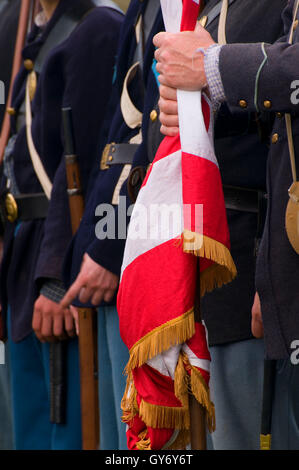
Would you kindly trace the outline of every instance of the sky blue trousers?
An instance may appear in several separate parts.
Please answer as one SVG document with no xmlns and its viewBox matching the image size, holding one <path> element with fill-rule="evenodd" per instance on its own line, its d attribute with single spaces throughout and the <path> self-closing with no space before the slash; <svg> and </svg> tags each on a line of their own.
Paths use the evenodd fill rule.
<svg viewBox="0 0 299 470">
<path fill-rule="evenodd" d="M 119 331 L 119 322 L 116 307 L 104 307 L 98 309 L 98 348 L 99 370 L 99 391 L 100 413 L 100 446 L 101 450 L 127 450 L 126 430 L 126 426 L 121 420 L 122 414 L 120 404 L 125 390 L 126 378 L 124 374 L 124 370 L 129 358 L 128 350 L 121 339 Z"/>
<path fill-rule="evenodd" d="M 264 359 L 264 347 L 263 340 L 252 339 L 209 348 L 212 356 L 211 373 L 211 397 L 214 402 L 216 411 L 216 431 L 208 439 L 208 445 L 210 449 L 221 450 L 258 450 L 260 445 L 259 441 L 260 433 L 262 404 Z M 294 367 L 289 360 L 277 360 L 275 391 L 272 416 L 272 450 L 299 450 L 299 365 Z"/>
<path fill-rule="evenodd" d="M 67 350 L 67 380 L 66 423 L 60 425 L 50 423 L 50 411 L 49 392 L 50 388 L 49 375 L 49 344 L 42 344 L 33 333 L 17 344 L 13 342 L 10 335 L 10 321 L 8 321 L 8 336 L 10 355 L 10 367 L 12 398 L 13 421 L 15 448 L 19 450 L 72 450 L 81 449 L 81 421 L 78 343 L 77 339 L 69 340 Z"/>
</svg>

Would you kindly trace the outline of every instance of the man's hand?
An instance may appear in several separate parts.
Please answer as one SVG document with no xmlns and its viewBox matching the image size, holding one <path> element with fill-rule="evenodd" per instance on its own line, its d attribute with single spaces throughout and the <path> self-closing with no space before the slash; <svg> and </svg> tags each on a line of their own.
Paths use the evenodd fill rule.
<svg viewBox="0 0 299 470">
<path fill-rule="evenodd" d="M 79 297 L 80 302 L 84 304 L 90 302 L 95 306 L 99 306 L 103 300 L 107 302 L 111 301 L 117 289 L 119 280 L 118 276 L 117 276 L 104 268 L 91 259 L 87 254 L 85 254 L 83 260 L 80 272 L 75 281 L 69 289 L 65 296 L 62 300 L 60 304 L 63 309 L 69 307 L 75 298 Z"/>
<path fill-rule="evenodd" d="M 78 337 L 79 335 L 79 313 L 78 309 L 74 306 L 70 305 L 70 311 L 73 317 L 75 323 L 76 333 Z"/>
<path fill-rule="evenodd" d="M 262 317 L 260 301 L 258 293 L 256 292 L 253 305 L 252 308 L 252 318 L 251 327 L 253 336 L 257 338 L 263 338 L 264 336 L 264 331 Z"/>
<path fill-rule="evenodd" d="M 154 44 L 157 48 L 155 55 L 157 62 L 157 71 L 159 74 L 159 82 L 163 85 L 173 88 L 192 91 L 200 90 L 206 87 L 206 77 L 204 69 L 204 58 L 202 53 L 196 51 L 200 48 L 206 49 L 210 46 L 215 43 L 209 33 L 198 23 L 195 32 L 181 32 L 176 34 L 168 33 L 160 33 L 155 36 L 153 40 Z"/>
<path fill-rule="evenodd" d="M 65 309 L 58 304 L 42 295 L 41 294 L 35 303 L 33 316 L 32 327 L 36 335 L 41 342 L 53 342 L 59 340 L 63 340 L 75 336 L 75 327 L 73 317 L 69 309 Z"/>
<path fill-rule="evenodd" d="M 178 134 L 179 130 L 178 106 L 177 99 L 177 90 L 164 85 L 160 85 L 160 96 L 159 103 L 160 113 L 159 117 L 161 124 L 160 130 L 162 134 L 169 136 L 174 136 Z"/>
</svg>

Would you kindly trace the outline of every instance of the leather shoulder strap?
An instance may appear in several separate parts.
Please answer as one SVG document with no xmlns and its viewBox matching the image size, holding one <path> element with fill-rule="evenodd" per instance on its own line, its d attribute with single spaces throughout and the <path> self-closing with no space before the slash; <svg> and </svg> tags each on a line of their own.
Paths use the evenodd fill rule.
<svg viewBox="0 0 299 470">
<path fill-rule="evenodd" d="M 80 17 L 75 19 L 74 19 L 67 13 L 61 16 L 61 17 L 53 28 L 43 46 L 42 46 L 35 62 L 34 71 L 29 74 L 27 78 L 26 88 L 25 103 L 26 129 L 27 144 L 33 167 L 37 177 L 48 199 L 51 197 L 52 183 L 49 178 L 44 167 L 41 159 L 37 151 L 33 140 L 31 128 L 32 120 L 30 93 L 30 75 L 36 73 L 40 73 L 44 64 L 46 58 L 52 49 L 68 38 L 82 20 L 94 7 L 93 7 Z"/>
<path fill-rule="evenodd" d="M 293 182 L 297 182 L 297 175 L 295 155 L 295 151 L 292 132 L 292 123 L 291 116 L 289 113 L 285 113 L 285 118 L 287 133 L 289 152 L 291 166 Z M 294 1 L 293 18 L 289 38 L 289 44 L 292 44 L 293 42 L 294 25 L 296 20 L 299 7 L 299 0 Z"/>
<path fill-rule="evenodd" d="M 222 6 L 222 2 L 221 0 L 207 13 L 209 14 L 205 14 L 205 11 L 203 10 L 200 16 L 200 18 L 204 16 L 207 16 L 207 21 L 205 25 L 205 29 L 206 28 L 220 15 Z M 234 0 L 228 0 L 228 6 L 229 6 L 236 1 Z"/>
</svg>

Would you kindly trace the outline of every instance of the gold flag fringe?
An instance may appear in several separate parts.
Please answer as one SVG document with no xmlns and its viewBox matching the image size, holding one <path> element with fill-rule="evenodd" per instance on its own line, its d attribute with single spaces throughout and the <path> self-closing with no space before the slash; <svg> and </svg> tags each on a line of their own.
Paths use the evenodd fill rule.
<svg viewBox="0 0 299 470">
<path fill-rule="evenodd" d="M 188 413 L 188 408 L 180 407 L 171 407 L 155 405 L 142 400 L 140 404 L 139 415 L 146 425 L 153 428 L 182 429 L 188 429 L 190 426 L 190 421 Z"/>
<path fill-rule="evenodd" d="M 170 445 L 169 449 L 184 449 L 190 442 L 190 422 L 189 395 L 193 394 L 196 399 L 206 410 L 207 425 L 210 432 L 215 431 L 215 411 L 214 404 L 210 401 L 209 389 L 199 370 L 191 365 L 187 355 L 181 351 L 175 372 L 174 385 L 175 396 L 181 401 L 182 407 L 171 407 L 155 405 L 141 400 L 140 406 L 138 410 L 136 395 L 137 395 L 136 389 L 132 380 L 132 373 L 128 379 L 126 390 L 122 401 L 123 421 L 129 425 L 136 414 L 138 414 L 147 427 L 158 428 L 177 429 L 181 430 L 174 442 Z M 147 428 L 138 436 L 140 439 L 136 445 L 139 450 L 151 450 L 150 440 L 146 438 Z"/>
<path fill-rule="evenodd" d="M 137 400 L 137 391 L 134 384 L 132 374 L 131 372 L 127 378 L 126 388 L 121 402 L 121 408 L 123 412 L 122 421 L 130 425 L 135 415 L 139 413 L 139 410 Z"/>
<path fill-rule="evenodd" d="M 216 240 L 204 235 L 190 231 L 185 229 L 182 235 L 184 252 L 193 254 L 193 255 L 211 260 L 215 263 L 200 274 L 201 296 L 217 287 L 219 287 L 232 281 L 237 276 L 237 270 L 229 250 L 226 246 Z"/>
<path fill-rule="evenodd" d="M 137 449 L 140 450 L 151 450 L 151 445 L 150 438 L 147 438 L 146 440 L 147 433 L 147 428 L 138 435 L 139 440 L 136 444 Z"/>
<path fill-rule="evenodd" d="M 122 401 L 123 419 L 129 425 L 137 413 L 148 427 L 157 428 L 180 429 L 179 435 L 168 449 L 178 449 L 185 448 L 190 441 L 189 393 L 193 394 L 197 401 L 206 409 L 207 423 L 210 432 L 215 431 L 215 413 L 214 404 L 210 401 L 209 389 L 199 370 L 191 365 L 186 354 L 181 351 L 176 369 L 174 382 L 175 394 L 181 403 L 182 407 L 171 407 L 155 405 L 142 400 L 138 409 L 137 394 L 132 375 L 133 368 L 140 367 L 150 359 L 169 349 L 175 345 L 184 343 L 195 334 L 194 307 L 184 314 L 161 325 L 141 338 L 130 350 L 130 358 L 126 367 L 127 379 L 127 387 Z M 201 296 L 217 287 L 232 281 L 236 277 L 237 271 L 229 250 L 226 246 L 204 235 L 184 230 L 180 241 L 183 245 L 184 252 L 208 259 L 216 263 L 203 271 L 200 276 Z M 137 448 L 141 450 L 151 450 L 150 440 L 146 439 L 147 429 L 138 436 Z"/>
<path fill-rule="evenodd" d="M 190 372 L 189 391 L 196 399 L 206 410 L 206 416 L 207 426 L 210 433 L 214 432 L 216 428 L 215 412 L 215 408 L 213 403 L 210 398 L 209 389 L 202 375 L 198 369 L 190 364 L 189 360 L 187 355 L 183 352 L 181 354 L 183 362 L 186 368 L 186 370 Z"/>
<path fill-rule="evenodd" d="M 130 351 L 130 358 L 126 368 L 127 375 L 136 367 L 140 367 L 150 359 L 169 349 L 173 346 L 184 342 L 190 338 L 195 334 L 194 315 L 194 307 L 182 315 L 165 323 L 151 331 L 134 344 Z"/>
</svg>

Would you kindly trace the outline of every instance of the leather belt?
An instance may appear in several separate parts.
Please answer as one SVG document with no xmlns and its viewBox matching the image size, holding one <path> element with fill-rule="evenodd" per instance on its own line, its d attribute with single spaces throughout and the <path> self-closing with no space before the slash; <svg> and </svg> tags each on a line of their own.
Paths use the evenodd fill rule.
<svg viewBox="0 0 299 470">
<path fill-rule="evenodd" d="M 27 221 L 37 219 L 43 219 L 47 217 L 47 214 L 49 205 L 49 201 L 44 193 L 26 194 L 15 196 L 8 192 L 5 197 L 5 207 L 6 217 L 9 222 L 15 222 L 16 220 L 23 221 Z"/>
<path fill-rule="evenodd" d="M 101 164 L 100 166 L 102 170 L 107 169 L 111 166 L 116 165 L 121 165 L 132 164 L 135 153 L 139 146 L 139 144 L 131 144 L 127 143 L 117 144 L 115 142 L 106 145 L 102 154 Z"/>
<path fill-rule="evenodd" d="M 265 199 L 267 198 L 266 192 L 253 189 L 242 188 L 233 186 L 223 185 L 223 189 L 226 209 L 255 213 L 259 213 L 260 201 L 261 197 Z"/>
</svg>

